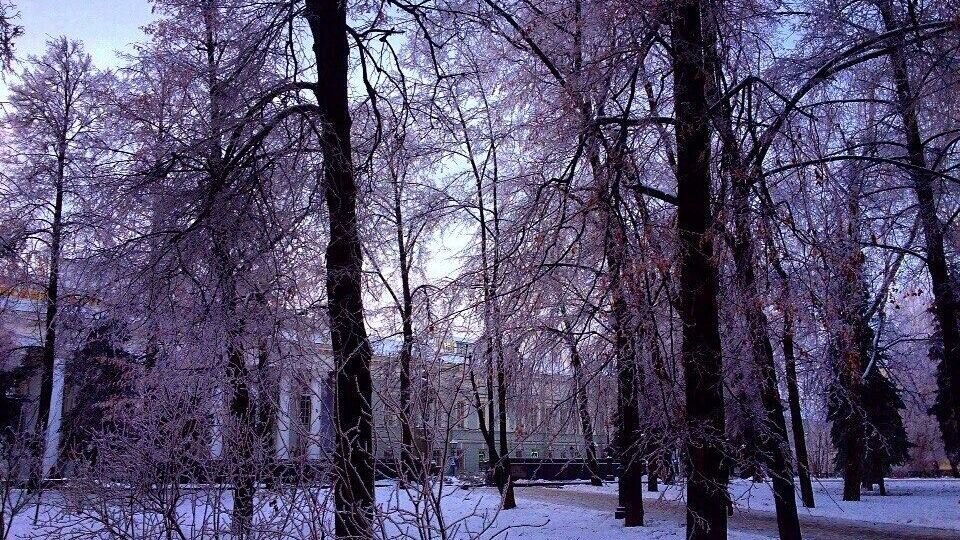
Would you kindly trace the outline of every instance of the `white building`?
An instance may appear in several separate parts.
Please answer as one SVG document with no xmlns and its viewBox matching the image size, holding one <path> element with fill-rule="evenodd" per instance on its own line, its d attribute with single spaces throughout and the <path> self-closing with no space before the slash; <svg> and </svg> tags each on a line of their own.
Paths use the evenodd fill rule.
<svg viewBox="0 0 960 540">
<path fill-rule="evenodd" d="M 465 360 L 471 346 L 459 341 L 432 353 L 419 352 L 413 380 L 414 440 L 420 459 L 445 469 L 454 464 L 458 473 L 477 473 L 488 456 L 480 427 Z M 329 347 L 317 343 L 273 373 L 276 414 L 271 430 L 275 458 L 280 462 L 322 462 L 330 457 L 332 446 L 333 368 Z M 11 421 L 23 434 L 36 430 L 45 304 L 41 293 L 7 290 L 0 298 L 0 330 L 8 342 L 0 356 L 0 376 L 6 377 L 6 415 L 16 417 Z M 582 456 L 583 440 L 568 391 L 569 381 L 562 374 L 544 375 L 540 391 L 522 398 L 523 410 L 508 410 L 508 441 L 513 458 L 558 458 L 575 459 Z M 394 341 L 374 342 L 373 372 L 375 392 L 373 401 L 376 456 L 383 463 L 393 463 L 400 455 L 398 343 Z M 65 384 L 69 365 L 77 347 L 61 346 L 55 363 L 51 414 L 46 435 L 45 472 L 52 473 L 63 445 L 62 433 L 79 398 Z M 203 430 L 209 439 L 208 452 L 213 459 L 225 457 L 224 424 L 228 422 L 226 392 L 205 387 L 212 395 L 204 396 L 204 403 L 213 403 Z M 609 441 L 597 440 L 601 448 Z M 481 400 L 486 401 L 485 393 L 481 388 Z M 604 431 L 597 425 L 598 436 Z"/>
</svg>

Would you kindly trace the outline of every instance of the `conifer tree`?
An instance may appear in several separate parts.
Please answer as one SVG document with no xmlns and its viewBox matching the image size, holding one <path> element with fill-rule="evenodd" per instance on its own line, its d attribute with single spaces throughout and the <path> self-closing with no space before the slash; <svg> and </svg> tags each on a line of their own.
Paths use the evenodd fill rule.
<svg viewBox="0 0 960 540">
<path fill-rule="evenodd" d="M 876 357 L 865 378 L 863 390 L 863 400 L 867 420 L 865 442 L 864 475 L 863 479 L 864 487 L 871 489 L 874 483 L 878 484 L 881 496 L 886 494 L 883 478 L 891 473 L 892 467 L 904 464 L 909 457 L 909 442 L 900 411 L 905 408 L 899 389 L 887 374 L 885 353 L 874 351 Z"/>
<path fill-rule="evenodd" d="M 895 466 L 907 461 L 909 444 L 900 412 L 905 406 L 896 387 L 886 372 L 886 355 L 878 349 L 876 335 L 867 318 L 870 305 L 865 281 L 856 294 L 859 300 L 852 311 L 852 324 L 848 330 L 853 334 L 858 349 L 843 354 L 856 354 L 859 358 L 860 374 L 847 372 L 843 367 L 851 364 L 839 358 L 841 349 L 835 345 L 831 346 L 831 354 L 835 371 L 835 379 L 829 391 L 828 418 L 831 422 L 831 441 L 836 450 L 835 466 L 843 472 L 845 481 L 844 498 L 850 500 L 849 495 L 859 490 L 859 482 L 869 489 L 875 483 L 880 484 L 882 494 L 886 494 L 882 479 Z"/>
</svg>

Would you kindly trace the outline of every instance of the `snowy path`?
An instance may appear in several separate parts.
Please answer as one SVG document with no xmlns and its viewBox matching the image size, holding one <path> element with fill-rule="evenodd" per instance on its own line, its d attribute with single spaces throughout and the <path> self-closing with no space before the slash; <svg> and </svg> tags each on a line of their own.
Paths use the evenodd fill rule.
<svg viewBox="0 0 960 540">
<path fill-rule="evenodd" d="M 800 515 L 803 537 L 807 540 L 900 540 L 904 539 L 919 540 L 956 540 L 960 534 L 954 530 L 884 523 L 873 523 L 818 516 Z M 529 498 L 550 503 L 613 512 L 617 504 L 617 497 L 615 493 L 579 489 L 573 490 L 539 487 L 518 488 L 518 498 Z M 730 530 L 773 538 L 777 538 L 776 518 L 773 512 L 738 507 L 730 521 Z M 644 499 L 647 520 L 670 522 L 682 527 L 685 517 L 683 501 L 660 499 Z"/>
</svg>

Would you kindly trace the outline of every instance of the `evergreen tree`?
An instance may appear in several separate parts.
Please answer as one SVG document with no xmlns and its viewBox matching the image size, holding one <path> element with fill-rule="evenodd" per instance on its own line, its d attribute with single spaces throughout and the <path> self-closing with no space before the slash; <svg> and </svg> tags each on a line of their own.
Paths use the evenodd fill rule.
<svg viewBox="0 0 960 540">
<path fill-rule="evenodd" d="M 940 424 L 947 457 L 956 477 L 960 451 L 960 417 L 956 413 L 956 399 L 951 393 L 939 391 L 936 395 L 934 405 L 929 409 L 928 413 L 935 416 Z M 936 367 L 936 377 L 938 388 L 948 388 L 950 383 L 950 368 L 944 353 L 944 334 L 939 322 L 934 320 L 935 330 L 931 341 L 932 345 L 929 350 L 929 358 Z M 955 285 L 960 282 L 955 269 L 950 274 L 950 282 Z M 954 299 L 952 304 L 960 304 Z M 933 306 L 930 311 L 934 311 Z"/>
<path fill-rule="evenodd" d="M 883 479 L 894 466 L 903 464 L 908 458 L 909 443 L 900 413 L 905 406 L 895 385 L 886 374 L 886 355 L 875 348 L 875 333 L 865 316 L 869 306 L 866 286 L 862 286 L 851 320 L 849 330 L 852 334 L 858 349 L 844 354 L 858 354 L 862 373 L 849 373 L 839 367 L 845 365 L 840 358 L 840 349 L 835 343 L 830 347 L 835 373 L 829 392 L 828 405 L 828 419 L 831 423 L 831 440 L 836 451 L 835 466 L 845 472 L 850 463 L 859 464 L 859 479 L 845 479 L 851 481 L 860 481 L 870 490 L 875 482 L 880 485 L 881 494 L 886 494 Z M 859 454 L 852 457 L 851 451 Z"/>
<path fill-rule="evenodd" d="M 865 458 L 864 485 L 870 489 L 874 483 L 879 484 L 881 495 L 886 495 L 883 477 L 888 475 L 893 467 L 905 463 L 909 456 L 909 443 L 900 412 L 905 406 L 900 395 L 900 391 L 886 373 L 885 359 L 883 353 L 877 353 L 877 357 L 864 382 L 863 399 L 866 416 Z"/>
<path fill-rule="evenodd" d="M 110 411 L 117 401 L 130 396 L 127 373 L 132 366 L 133 358 L 123 347 L 126 339 L 116 322 L 106 322 L 93 329 L 81 347 L 67 363 L 65 387 L 71 389 L 68 399 L 71 403 L 62 420 L 63 438 L 61 445 L 61 468 L 68 462 L 75 460 L 94 462 L 96 458 L 95 440 L 97 435 L 114 429 Z"/>
<path fill-rule="evenodd" d="M 847 260 L 837 281 L 836 324 L 829 344 L 828 355 L 833 373 L 833 378 L 828 391 L 828 403 L 827 418 L 831 423 L 831 440 L 836 451 L 835 466 L 844 478 L 843 501 L 860 501 L 860 486 L 863 476 L 864 441 L 866 418 L 863 402 L 863 386 L 862 375 L 870 357 L 869 353 L 873 344 L 873 332 L 866 317 L 869 302 L 866 284 L 863 278 L 862 255 L 858 252 Z"/>
</svg>

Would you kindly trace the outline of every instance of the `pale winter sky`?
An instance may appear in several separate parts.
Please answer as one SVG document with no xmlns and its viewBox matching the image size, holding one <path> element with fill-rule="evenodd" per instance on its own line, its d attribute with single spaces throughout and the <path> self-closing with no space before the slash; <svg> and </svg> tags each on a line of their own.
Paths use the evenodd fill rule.
<svg viewBox="0 0 960 540">
<path fill-rule="evenodd" d="M 25 32 L 16 43 L 16 55 L 21 60 L 25 60 L 29 55 L 42 55 L 47 40 L 63 35 L 83 42 L 97 67 L 104 68 L 115 67 L 122 63 L 117 53 L 129 52 L 129 44 L 145 39 L 141 27 L 153 21 L 152 4 L 149 0 L 14 0 L 20 12 L 19 24 L 23 26 Z M 426 271 L 431 281 L 438 282 L 451 275 L 459 264 L 456 254 L 464 248 L 469 233 L 454 228 L 441 236 L 432 247 L 433 255 Z M 7 81 L 0 80 L 0 103 L 5 99 Z"/>
<path fill-rule="evenodd" d="M 122 50 L 131 43 L 140 40 L 143 35 L 140 28 L 152 20 L 151 3 L 147 0 L 15 0 L 21 14 L 20 23 L 24 28 L 24 34 L 16 44 L 18 57 L 41 54 L 46 40 L 62 35 L 82 41 L 93 58 L 96 65 L 102 67 L 113 67 L 117 62 L 115 51 Z"/>
</svg>

